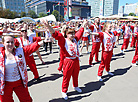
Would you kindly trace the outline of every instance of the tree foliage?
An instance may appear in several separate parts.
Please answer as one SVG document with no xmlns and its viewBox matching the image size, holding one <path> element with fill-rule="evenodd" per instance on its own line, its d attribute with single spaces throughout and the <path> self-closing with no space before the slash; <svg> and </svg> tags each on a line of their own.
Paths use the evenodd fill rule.
<svg viewBox="0 0 138 102">
<path fill-rule="evenodd" d="M 28 10 L 28 15 L 32 18 L 37 18 L 37 16 L 35 12 L 35 11 L 30 10 L 29 12 Z"/>
<path fill-rule="evenodd" d="M 26 13 L 25 12 L 21 12 L 21 17 L 25 17 L 26 15 Z"/>
<path fill-rule="evenodd" d="M 129 13 L 129 16 L 136 16 L 136 14 L 134 13 Z"/>
<path fill-rule="evenodd" d="M 44 17 L 48 15 L 43 12 L 40 12 L 39 14 L 39 18 L 42 17 Z"/>
<path fill-rule="evenodd" d="M 58 22 L 59 20 L 59 12 L 56 10 L 55 9 L 52 13 L 55 17 Z"/>
</svg>

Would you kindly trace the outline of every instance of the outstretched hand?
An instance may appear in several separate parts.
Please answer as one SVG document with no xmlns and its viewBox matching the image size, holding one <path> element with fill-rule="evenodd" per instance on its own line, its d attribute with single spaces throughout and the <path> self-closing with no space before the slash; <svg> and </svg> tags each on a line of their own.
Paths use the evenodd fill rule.
<svg viewBox="0 0 138 102">
<path fill-rule="evenodd" d="M 83 27 L 88 24 L 88 22 L 85 18 L 83 21 L 82 27 Z"/>
<path fill-rule="evenodd" d="M 42 19 L 41 22 L 46 26 L 48 26 L 49 25 L 47 20 Z"/>
</svg>

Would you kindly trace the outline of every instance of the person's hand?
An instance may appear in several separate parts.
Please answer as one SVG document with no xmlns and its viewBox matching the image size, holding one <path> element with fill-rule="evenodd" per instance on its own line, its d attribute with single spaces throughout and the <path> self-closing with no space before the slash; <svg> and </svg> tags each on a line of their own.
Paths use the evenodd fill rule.
<svg viewBox="0 0 138 102">
<path fill-rule="evenodd" d="M 41 22 L 46 26 L 48 26 L 49 25 L 47 20 L 41 19 Z"/>
<path fill-rule="evenodd" d="M 87 23 L 88 25 L 88 22 L 85 18 L 83 21 L 82 27 L 84 27 Z"/>
</svg>

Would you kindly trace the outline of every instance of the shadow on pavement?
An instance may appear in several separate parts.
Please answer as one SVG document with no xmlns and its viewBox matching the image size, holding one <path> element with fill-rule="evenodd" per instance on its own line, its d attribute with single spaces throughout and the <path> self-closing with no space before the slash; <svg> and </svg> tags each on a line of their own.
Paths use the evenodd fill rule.
<svg viewBox="0 0 138 102">
<path fill-rule="evenodd" d="M 80 70 L 82 70 L 87 69 L 92 67 L 89 65 L 82 65 L 84 66 L 80 66 Z"/>
<path fill-rule="evenodd" d="M 129 67 L 122 69 L 118 69 L 111 73 L 115 74 L 112 76 L 108 75 L 102 76 L 103 80 L 103 82 L 105 82 L 109 80 L 111 78 L 119 75 L 123 75 L 127 73 L 128 69 L 129 71 L 132 66 L 129 66 Z"/>
<path fill-rule="evenodd" d="M 73 97 L 70 98 L 69 96 L 69 99 L 67 101 L 62 98 L 60 98 L 49 100 L 49 102 L 70 102 L 79 100 L 85 97 L 87 97 L 91 95 L 91 93 L 87 95 L 85 95 Z"/>
<path fill-rule="evenodd" d="M 100 90 L 101 87 L 105 85 L 104 81 L 105 82 L 107 82 L 110 78 L 120 75 L 125 75 L 123 74 L 127 73 L 128 69 L 129 71 L 132 66 L 129 66 L 129 67 L 122 69 L 118 69 L 111 73 L 115 74 L 113 75 L 115 76 L 106 75 L 102 76 L 103 80 L 103 82 L 98 81 L 92 82 L 90 82 L 83 85 L 86 87 L 79 87 L 81 88 L 83 92 L 81 93 L 77 93 L 76 91 L 68 92 L 67 95 L 69 96 L 78 95 L 76 94 L 81 94 L 80 96 L 70 97 L 72 98 L 68 97 L 70 98 L 66 101 L 62 98 L 53 99 L 48 102 L 67 102 L 76 101 L 86 97 L 89 97 L 92 93 L 92 92 Z M 82 95 L 85 94 L 84 96 Z M 86 95 L 87 94 L 89 95 Z"/>
<path fill-rule="evenodd" d="M 37 84 L 51 80 L 52 81 L 53 81 L 63 76 L 62 74 L 51 74 L 51 76 L 42 78 L 42 77 L 46 75 L 45 73 L 44 75 L 40 76 L 40 79 L 38 81 L 35 79 L 30 80 L 28 83 L 28 87 L 32 86 L 33 85 Z"/>
<path fill-rule="evenodd" d="M 42 69 L 50 67 L 48 66 L 43 66 L 45 67 L 40 67 L 36 69 Z M 27 69 L 27 71 L 32 71 L 29 69 L 31 68 Z"/>
</svg>

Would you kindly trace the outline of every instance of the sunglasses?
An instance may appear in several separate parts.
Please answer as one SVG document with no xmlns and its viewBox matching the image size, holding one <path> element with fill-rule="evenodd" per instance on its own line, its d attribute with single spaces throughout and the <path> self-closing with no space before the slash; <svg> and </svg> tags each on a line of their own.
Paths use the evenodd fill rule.
<svg viewBox="0 0 138 102">
<path fill-rule="evenodd" d="M 27 30 L 23 30 L 20 32 L 27 32 Z"/>
</svg>

